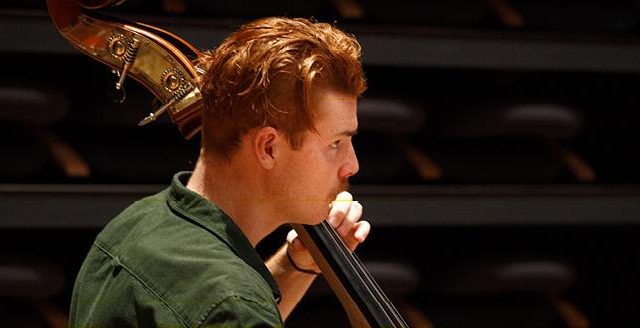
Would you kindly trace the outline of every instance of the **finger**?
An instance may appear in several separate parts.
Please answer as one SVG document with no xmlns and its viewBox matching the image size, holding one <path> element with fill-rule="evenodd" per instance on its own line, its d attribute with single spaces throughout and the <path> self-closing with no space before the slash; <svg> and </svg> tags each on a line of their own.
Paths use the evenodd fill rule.
<svg viewBox="0 0 640 328">
<path fill-rule="evenodd" d="M 354 224 L 360 220 L 363 212 L 363 208 L 361 204 L 356 201 L 352 201 L 350 207 L 350 208 L 345 217 L 342 221 L 340 225 L 337 229 L 338 234 L 343 237 L 347 235 L 351 231 Z"/>
<path fill-rule="evenodd" d="M 343 239 L 350 250 L 354 251 L 360 243 L 362 243 L 367 237 L 369 233 L 371 228 L 370 224 L 366 221 L 359 221 L 353 226 L 352 233 L 350 233 L 345 237 Z"/>
<path fill-rule="evenodd" d="M 360 243 L 364 242 L 370 232 L 371 226 L 368 221 L 358 221 L 354 226 L 351 233 L 350 233 L 345 237 L 343 239 L 350 250 L 354 251 Z"/>
<path fill-rule="evenodd" d="M 352 200 L 352 195 L 348 192 L 344 191 L 339 193 L 336 198 L 332 203 L 331 209 L 329 213 L 328 220 L 331 226 L 335 228 L 340 226 L 345 217 L 350 209 Z"/>
<path fill-rule="evenodd" d="M 286 240 L 288 244 L 291 251 L 297 252 L 301 252 L 305 250 L 306 250 L 306 248 L 298 236 L 297 232 L 296 231 L 292 229 L 287 235 Z"/>
<path fill-rule="evenodd" d="M 313 258 L 299 237 L 296 231 L 292 229 L 287 235 L 287 245 L 288 249 L 286 250 L 291 259 L 298 267 L 318 272 L 320 271 Z"/>
<path fill-rule="evenodd" d="M 356 225 L 355 224 L 353 237 L 358 243 L 362 243 L 366 239 L 370 232 L 371 226 L 369 222 L 367 221 L 360 221 Z"/>
<path fill-rule="evenodd" d="M 292 241 L 298 237 L 298 236 L 297 232 L 293 229 L 291 229 L 287 235 L 286 240 L 289 244 L 293 242 Z"/>
</svg>

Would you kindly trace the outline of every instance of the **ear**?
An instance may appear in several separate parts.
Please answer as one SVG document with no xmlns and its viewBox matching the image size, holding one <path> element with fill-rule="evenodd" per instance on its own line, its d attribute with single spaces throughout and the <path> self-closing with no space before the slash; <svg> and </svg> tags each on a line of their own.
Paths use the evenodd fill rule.
<svg viewBox="0 0 640 328">
<path fill-rule="evenodd" d="M 258 161 L 263 168 L 270 169 L 274 167 L 276 158 L 281 150 L 282 144 L 282 136 L 274 127 L 263 127 L 258 129 L 253 138 L 254 152 Z"/>
</svg>

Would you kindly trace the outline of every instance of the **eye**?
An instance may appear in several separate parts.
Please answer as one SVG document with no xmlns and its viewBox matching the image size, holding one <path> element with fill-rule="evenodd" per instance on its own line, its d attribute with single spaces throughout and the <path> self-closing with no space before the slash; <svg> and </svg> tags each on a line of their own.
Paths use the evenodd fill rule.
<svg viewBox="0 0 640 328">
<path fill-rule="evenodd" d="M 341 140 L 338 140 L 334 142 L 330 145 L 330 147 L 335 149 L 339 148 L 339 147 Z"/>
</svg>

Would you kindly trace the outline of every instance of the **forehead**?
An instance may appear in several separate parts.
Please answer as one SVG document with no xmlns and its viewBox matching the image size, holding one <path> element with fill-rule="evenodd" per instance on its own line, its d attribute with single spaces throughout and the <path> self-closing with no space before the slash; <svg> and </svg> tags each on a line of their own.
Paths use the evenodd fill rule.
<svg viewBox="0 0 640 328">
<path fill-rule="evenodd" d="M 312 109 L 317 116 L 315 122 L 315 126 L 318 133 L 321 137 L 330 137 L 334 135 L 349 130 L 354 131 L 358 128 L 357 115 L 357 97 L 353 95 L 330 88 L 326 87 L 320 87 L 313 91 L 311 102 Z"/>
</svg>

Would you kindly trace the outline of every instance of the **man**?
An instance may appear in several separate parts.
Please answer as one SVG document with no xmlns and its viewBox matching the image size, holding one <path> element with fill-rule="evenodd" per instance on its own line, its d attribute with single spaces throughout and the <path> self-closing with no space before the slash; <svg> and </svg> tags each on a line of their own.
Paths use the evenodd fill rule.
<svg viewBox="0 0 640 328">
<path fill-rule="evenodd" d="M 356 100 L 366 87 L 360 62 L 360 48 L 356 40 L 331 26 L 302 19 L 267 18 L 244 25 L 203 61 L 207 68 L 201 87 L 205 101 L 201 153 L 193 173 L 178 173 L 167 190 L 133 204 L 106 226 L 96 239 L 77 277 L 71 305 L 71 327 L 132 327 L 281 326 L 320 270 L 293 231 L 284 246 L 264 264 L 253 248 L 262 239 L 284 223 L 317 224 L 327 218 L 353 250 L 369 234 L 370 224 L 360 220 L 362 208 L 346 191 L 349 177 L 358 172 L 358 164 L 351 140 L 357 129 Z"/>
</svg>

